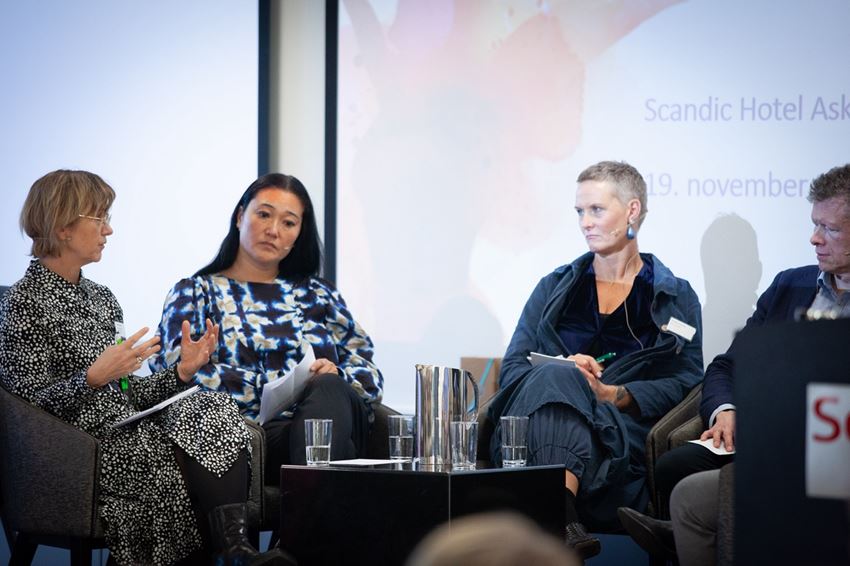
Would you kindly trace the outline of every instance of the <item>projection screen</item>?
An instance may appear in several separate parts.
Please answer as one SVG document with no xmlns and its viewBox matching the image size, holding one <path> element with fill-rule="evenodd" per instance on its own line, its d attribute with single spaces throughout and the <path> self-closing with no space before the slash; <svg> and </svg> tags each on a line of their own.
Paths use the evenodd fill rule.
<svg viewBox="0 0 850 566">
<path fill-rule="evenodd" d="M 832 166 L 847 163 L 850 132 L 849 2 L 842 1 L 646 1 L 420 1 L 342 0 L 339 12 L 338 147 L 338 284 L 351 309 L 376 342 L 376 359 L 386 376 L 386 403 L 411 410 L 415 362 L 458 365 L 460 356 L 501 356 L 532 288 L 540 278 L 586 251 L 573 208 L 576 176 L 587 166 L 601 160 L 625 160 L 640 169 L 649 185 L 648 216 L 639 236 L 640 251 L 653 253 L 694 287 L 703 303 L 706 359 L 725 349 L 735 329 L 742 326 L 758 297 L 780 269 L 814 263 L 807 193 L 809 181 Z"/>
</svg>

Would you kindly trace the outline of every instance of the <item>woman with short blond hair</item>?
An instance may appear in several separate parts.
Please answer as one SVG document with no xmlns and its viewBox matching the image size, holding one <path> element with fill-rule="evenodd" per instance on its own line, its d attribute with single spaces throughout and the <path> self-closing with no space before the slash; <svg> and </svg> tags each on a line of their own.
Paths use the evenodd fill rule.
<svg viewBox="0 0 850 566">
<path fill-rule="evenodd" d="M 97 175 L 84 171 L 58 170 L 39 178 L 29 191 L 20 218 L 21 227 L 32 240 L 33 259 L 24 276 L 0 298 L 0 381 L 3 387 L 99 439 L 102 448 L 99 480 L 99 508 L 112 561 L 121 564 L 167 564 L 204 560 L 202 533 L 209 529 L 219 564 L 288 564 L 281 552 L 259 555 L 246 539 L 245 510 L 249 477 L 248 461 L 249 433 L 235 405 L 227 395 L 204 391 L 188 396 L 167 409 L 120 427 L 116 423 L 188 388 L 196 371 L 207 362 L 219 330 L 209 322 L 196 342 L 184 332 L 180 360 L 146 378 L 131 374 L 160 349 L 158 336 L 144 341 L 146 327 L 126 337 L 121 308 L 109 289 L 83 277 L 81 267 L 99 261 L 112 230 L 109 211 L 115 197 L 113 189 Z"/>
</svg>

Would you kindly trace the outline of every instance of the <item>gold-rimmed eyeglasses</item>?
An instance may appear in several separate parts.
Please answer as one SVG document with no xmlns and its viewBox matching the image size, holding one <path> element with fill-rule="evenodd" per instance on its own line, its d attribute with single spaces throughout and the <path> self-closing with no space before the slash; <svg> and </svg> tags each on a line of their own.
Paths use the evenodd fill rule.
<svg viewBox="0 0 850 566">
<path fill-rule="evenodd" d="M 99 217 L 81 214 L 78 214 L 78 217 L 83 218 L 94 220 L 99 223 L 101 227 L 105 224 L 111 225 L 111 215 L 107 213 L 104 217 Z"/>
</svg>

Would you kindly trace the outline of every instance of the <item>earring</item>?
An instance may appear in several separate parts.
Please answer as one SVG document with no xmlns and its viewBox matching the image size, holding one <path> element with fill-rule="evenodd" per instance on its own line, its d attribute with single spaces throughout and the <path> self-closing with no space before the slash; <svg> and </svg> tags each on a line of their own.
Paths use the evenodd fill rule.
<svg viewBox="0 0 850 566">
<path fill-rule="evenodd" d="M 627 239 L 631 240 L 635 240 L 636 235 L 635 231 L 631 223 L 629 223 L 629 224 L 626 231 L 626 235 Z"/>
</svg>

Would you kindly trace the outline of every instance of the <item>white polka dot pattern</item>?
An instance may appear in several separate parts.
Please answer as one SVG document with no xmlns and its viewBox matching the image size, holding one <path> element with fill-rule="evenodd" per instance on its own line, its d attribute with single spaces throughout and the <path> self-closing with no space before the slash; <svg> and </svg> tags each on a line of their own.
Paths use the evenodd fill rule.
<svg viewBox="0 0 850 566">
<path fill-rule="evenodd" d="M 186 388 L 171 367 L 147 377 L 131 376 L 129 395 L 125 395 L 113 387 L 90 388 L 85 379 L 87 368 L 114 340 L 114 322 L 124 320 L 121 309 L 111 291 L 82 277 L 75 286 L 33 260 L 23 279 L 13 285 L 0 302 L 0 379 L 4 387 L 100 439 L 102 448 L 102 466 L 99 481 L 101 515 L 105 521 L 107 543 L 119 564 L 170 564 L 202 545 L 196 521 L 174 453 L 175 443 L 215 474 L 221 475 L 232 465 L 241 450 L 250 448 L 250 435 L 235 403 L 225 394 L 208 391 L 192 395 L 161 412 L 124 427 L 114 428 L 111 424 Z"/>
</svg>

